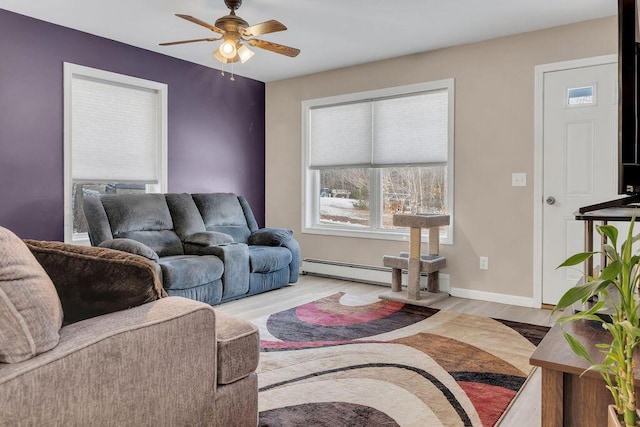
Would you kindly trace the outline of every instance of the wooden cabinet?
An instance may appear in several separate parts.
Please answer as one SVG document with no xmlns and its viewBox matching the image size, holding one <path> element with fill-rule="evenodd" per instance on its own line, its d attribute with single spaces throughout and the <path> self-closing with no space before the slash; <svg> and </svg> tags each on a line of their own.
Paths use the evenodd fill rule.
<svg viewBox="0 0 640 427">
<path fill-rule="evenodd" d="M 530 359 L 531 365 L 542 367 L 542 427 L 602 427 L 607 425 L 607 406 L 613 403 L 613 399 L 604 381 L 598 373 L 591 371 L 584 372 L 589 366 L 588 362 L 574 354 L 563 336 L 563 330 L 579 339 L 596 361 L 602 361 L 602 355 L 595 344 L 609 342 L 610 338 L 597 322 L 578 321 L 554 326 L 535 350 Z M 640 373 L 636 368 L 635 375 L 636 383 L 640 384 Z M 636 351 L 636 367 L 640 366 L 640 359 Z M 640 396 L 640 388 L 635 388 Z"/>
</svg>

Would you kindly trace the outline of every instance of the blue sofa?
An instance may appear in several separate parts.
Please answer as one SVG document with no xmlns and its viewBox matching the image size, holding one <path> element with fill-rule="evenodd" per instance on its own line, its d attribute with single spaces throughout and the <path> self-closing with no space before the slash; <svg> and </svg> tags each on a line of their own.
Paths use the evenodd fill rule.
<svg viewBox="0 0 640 427">
<path fill-rule="evenodd" d="M 297 281 L 300 262 L 300 248 L 291 231 L 279 228 L 259 228 L 246 198 L 230 193 L 181 194 L 133 194 L 90 196 L 84 198 L 83 207 L 92 245 L 125 251 L 143 256 L 155 262 L 165 290 L 169 295 L 186 297 L 213 305 L 278 288 Z"/>
</svg>

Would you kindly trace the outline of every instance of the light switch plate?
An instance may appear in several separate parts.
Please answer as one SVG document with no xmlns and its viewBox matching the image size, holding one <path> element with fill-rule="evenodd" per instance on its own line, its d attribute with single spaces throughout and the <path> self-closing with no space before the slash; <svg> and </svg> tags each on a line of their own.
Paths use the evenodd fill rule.
<svg viewBox="0 0 640 427">
<path fill-rule="evenodd" d="M 512 173 L 512 186 L 515 187 L 524 187 L 527 185 L 526 182 L 526 173 Z"/>
</svg>

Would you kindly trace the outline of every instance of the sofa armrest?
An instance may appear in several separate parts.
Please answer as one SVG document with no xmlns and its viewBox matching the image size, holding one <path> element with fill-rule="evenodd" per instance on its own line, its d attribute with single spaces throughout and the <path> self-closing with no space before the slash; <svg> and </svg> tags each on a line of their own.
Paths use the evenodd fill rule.
<svg viewBox="0 0 640 427">
<path fill-rule="evenodd" d="M 291 230 L 280 228 L 262 228 L 251 233 L 248 240 L 248 245 L 273 246 L 284 246 L 284 244 L 293 238 L 293 231 Z"/>
<path fill-rule="evenodd" d="M 142 306 L 85 320 L 62 328 L 60 343 L 53 349 L 24 362 L 16 364 L 0 364 L 0 401 L 3 407 L 1 424 L 17 425 L 210 425 L 215 418 L 214 408 L 216 380 L 216 324 L 214 311 L 206 304 L 178 297 L 168 297 Z"/>
<path fill-rule="evenodd" d="M 229 244 L 234 242 L 233 237 L 225 233 L 219 232 L 208 231 L 204 232 L 200 232 L 189 235 L 183 241 L 184 252 L 188 255 L 206 255 L 212 253 L 209 247 Z"/>
<path fill-rule="evenodd" d="M 292 255 L 292 260 L 289 266 L 290 273 L 289 278 L 289 283 L 294 283 L 298 280 L 300 263 L 301 259 L 300 247 L 298 243 L 293 237 L 293 231 L 291 230 L 280 228 L 264 228 L 254 231 L 251 235 L 248 240 L 249 245 L 272 246 L 280 246 L 289 249 Z"/>
<path fill-rule="evenodd" d="M 112 239 L 104 241 L 98 245 L 99 247 L 127 252 L 136 255 L 140 255 L 153 261 L 158 261 L 159 257 L 155 251 L 146 245 L 136 240 L 123 238 L 119 238 L 117 239 Z"/>
<path fill-rule="evenodd" d="M 289 266 L 290 271 L 289 282 L 294 283 L 298 280 L 301 258 L 301 252 L 299 244 L 296 240 L 292 238 L 283 244 L 282 246 L 290 250 L 292 256 L 292 260 Z"/>
<path fill-rule="evenodd" d="M 118 311 L 143 304 L 167 296 L 156 270 L 156 264 L 141 256 L 105 248 L 74 245 L 57 242 L 26 240 L 25 242 L 54 283 L 63 307 L 65 324 L 112 312 Z"/>
<path fill-rule="evenodd" d="M 235 297 L 246 294 L 249 290 L 250 274 L 250 269 L 249 250 L 247 245 L 242 243 L 233 243 L 235 244 L 212 246 L 206 247 L 208 254 L 217 256 L 224 263 L 224 271 L 222 276 L 223 288 L 222 298 L 226 299 L 230 297 Z"/>
</svg>

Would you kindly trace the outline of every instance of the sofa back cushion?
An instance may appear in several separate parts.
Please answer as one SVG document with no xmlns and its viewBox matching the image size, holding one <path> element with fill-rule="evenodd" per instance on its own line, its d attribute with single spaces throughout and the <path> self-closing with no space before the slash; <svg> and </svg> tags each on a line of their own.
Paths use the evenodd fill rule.
<svg viewBox="0 0 640 427">
<path fill-rule="evenodd" d="M 105 212 L 104 208 L 99 196 L 92 196 L 83 196 L 83 209 L 87 224 L 89 237 L 92 245 L 96 246 L 105 241 L 113 239 L 108 219 Z"/>
<path fill-rule="evenodd" d="M 176 232 L 182 241 L 192 235 L 206 231 L 205 225 L 198 209 L 191 195 L 186 193 L 176 194 L 169 193 L 165 194 L 166 202 L 169 208 L 170 213 L 173 220 L 174 228 Z"/>
<path fill-rule="evenodd" d="M 248 225 L 243 209 L 237 196 L 231 193 L 207 193 L 203 194 L 192 194 L 193 199 L 202 217 L 207 231 L 214 231 L 228 234 L 232 236 L 235 242 L 242 243 L 246 243 L 251 232 Z"/>
<path fill-rule="evenodd" d="M 17 363 L 49 350 L 58 344 L 63 315 L 61 304 L 52 281 L 22 240 L 10 231 L 0 226 L 0 363 Z"/>
<path fill-rule="evenodd" d="M 167 203 L 163 194 L 126 194 L 122 195 L 105 195 L 100 198 L 110 225 L 113 238 L 127 238 L 136 240 L 148 246 L 160 256 L 183 255 L 183 248 L 179 237 L 175 232 L 171 215 Z"/>
</svg>

